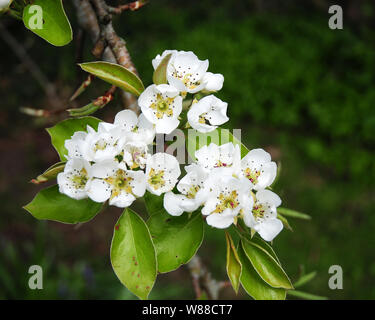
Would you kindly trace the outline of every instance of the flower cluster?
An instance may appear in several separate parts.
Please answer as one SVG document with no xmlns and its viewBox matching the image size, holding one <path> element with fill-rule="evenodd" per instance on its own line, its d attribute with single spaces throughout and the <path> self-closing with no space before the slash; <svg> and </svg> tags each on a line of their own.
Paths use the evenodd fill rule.
<svg viewBox="0 0 375 320">
<path fill-rule="evenodd" d="M 116 115 L 113 123 L 100 122 L 97 131 L 87 125 L 87 132 L 81 131 L 75 132 L 71 139 L 65 140 L 65 147 L 68 151 L 67 160 L 64 172 L 59 173 L 57 179 L 60 192 L 76 199 L 89 198 L 97 202 L 105 202 L 118 207 L 129 207 L 135 199 L 144 195 L 146 190 L 158 196 L 165 194 L 163 199 L 164 207 L 169 214 L 178 216 L 185 212 L 193 212 L 200 208 L 208 224 L 217 228 L 227 228 L 241 218 L 247 226 L 258 232 L 263 239 L 270 241 L 284 228 L 277 216 L 276 208 L 281 204 L 280 198 L 274 193 L 267 189 L 275 179 L 277 169 L 269 154 L 261 149 L 253 149 L 242 160 L 239 146 L 229 143 L 219 146 L 213 143 L 200 149 L 195 152 L 196 161 L 185 167 L 186 175 L 178 182 L 181 173 L 179 163 L 175 157 L 166 153 L 150 154 L 149 149 L 157 133 L 169 134 L 179 126 L 183 109 L 183 102 L 188 101 L 185 116 L 189 125 L 201 133 L 209 132 L 229 120 L 226 114 L 228 105 L 210 93 L 222 89 L 224 79 L 222 75 L 208 72 L 208 60 L 202 61 L 192 52 L 168 50 L 151 61 L 155 70 L 168 54 L 170 58 L 166 68 L 166 84 L 153 84 L 146 88 L 137 100 L 142 113 L 139 117 L 131 110 L 123 110 Z M 173 192 L 176 185 L 178 193 Z"/>
<path fill-rule="evenodd" d="M 179 51 L 173 50 L 165 50 L 162 55 L 159 55 L 151 61 L 155 70 L 167 55 L 171 55 L 167 66 L 166 75 L 168 84 L 153 84 L 146 88 L 139 98 L 138 103 L 143 113 L 148 120 L 155 125 L 156 133 L 162 133 L 169 134 L 180 125 L 180 115 L 183 109 L 183 100 L 188 99 L 187 95 L 193 96 L 192 102 L 187 113 L 187 119 L 190 126 L 200 132 L 206 133 L 212 131 L 229 120 L 226 114 L 227 110 L 227 104 L 210 93 L 222 89 L 224 78 L 221 74 L 214 74 L 207 71 L 209 64 L 208 60 L 199 60 L 197 56 L 192 52 Z M 199 100 L 194 97 L 199 92 L 203 92 L 206 96 Z"/>
<path fill-rule="evenodd" d="M 87 132 L 79 131 L 74 133 L 71 139 L 65 141 L 65 146 L 68 152 L 67 161 L 64 172 L 58 174 L 57 180 L 60 192 L 65 194 L 75 199 L 89 198 L 97 202 L 104 202 L 108 200 L 110 205 L 121 207 L 129 207 L 137 197 L 142 197 L 146 190 L 158 195 L 173 189 L 180 174 L 179 164 L 176 158 L 168 154 L 158 153 L 151 155 L 148 150 L 148 145 L 152 144 L 155 136 L 155 128 L 142 114 L 138 117 L 133 111 L 123 110 L 117 114 L 113 123 L 100 122 L 97 131 L 87 125 Z"/>
<path fill-rule="evenodd" d="M 277 217 L 277 208 L 281 203 L 279 196 L 267 189 L 274 181 L 277 171 L 276 163 L 272 161 L 269 153 L 261 149 L 251 150 L 242 160 L 239 146 L 229 143 L 219 146 L 212 143 L 208 146 L 205 146 L 195 152 L 196 162 L 185 167 L 187 174 L 178 182 L 177 189 L 180 193 L 176 194 L 169 192 L 164 196 L 164 207 L 170 215 L 180 216 L 184 211 L 191 212 L 202 206 L 202 214 L 206 216 L 207 224 L 217 228 L 227 228 L 233 223 L 237 223 L 237 218 L 242 218 L 247 226 L 258 232 L 263 239 L 270 241 L 282 230 L 283 224 Z"/>
</svg>

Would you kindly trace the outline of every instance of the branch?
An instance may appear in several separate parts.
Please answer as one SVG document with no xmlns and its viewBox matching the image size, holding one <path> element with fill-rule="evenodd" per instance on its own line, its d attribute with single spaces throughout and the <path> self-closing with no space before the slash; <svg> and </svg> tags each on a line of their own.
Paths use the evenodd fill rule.
<svg viewBox="0 0 375 320">
<path fill-rule="evenodd" d="M 0 36 L 9 46 L 22 63 L 23 63 L 30 72 L 30 73 L 43 89 L 45 92 L 49 101 L 53 106 L 57 107 L 61 107 L 61 100 L 56 93 L 56 89 L 53 83 L 51 83 L 38 66 L 29 55 L 22 44 L 10 33 L 4 25 L 0 21 Z"/>
<path fill-rule="evenodd" d="M 132 61 L 124 40 L 119 37 L 113 28 L 112 21 L 112 15 L 109 13 L 107 4 L 102 0 L 72 0 L 76 8 L 78 20 L 81 27 L 83 29 L 88 33 L 94 46 L 93 53 L 97 58 L 101 55 L 103 60 L 108 62 L 117 63 L 129 69 L 137 74 L 137 71 Z M 137 113 L 139 113 L 139 108 L 136 103 L 136 98 L 127 92 L 121 91 L 123 101 L 125 106 L 131 109 Z"/>
<path fill-rule="evenodd" d="M 206 267 L 202 262 L 201 258 L 196 254 L 190 261 L 187 265 L 191 275 L 194 289 L 197 300 L 202 296 L 202 292 L 205 291 L 207 294 L 207 298 L 211 300 L 217 300 L 219 296 L 220 291 L 224 288 L 231 286 L 230 281 L 218 281 L 212 278 L 211 274 Z"/>
<path fill-rule="evenodd" d="M 133 11 L 137 10 L 142 7 L 148 2 L 146 1 L 135 1 L 130 3 L 118 6 L 119 7 L 113 7 L 107 6 L 107 9 L 109 13 L 116 14 L 120 14 L 124 11 L 128 10 Z"/>
</svg>

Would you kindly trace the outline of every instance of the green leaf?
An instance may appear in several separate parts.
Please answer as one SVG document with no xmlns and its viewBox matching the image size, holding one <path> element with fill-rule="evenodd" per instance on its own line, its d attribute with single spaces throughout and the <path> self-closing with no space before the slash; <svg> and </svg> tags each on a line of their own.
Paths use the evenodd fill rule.
<svg viewBox="0 0 375 320">
<path fill-rule="evenodd" d="M 227 255 L 226 268 L 228 276 L 231 282 L 233 288 L 237 295 L 239 289 L 241 273 L 242 271 L 242 266 L 232 239 L 229 233 L 226 232 L 225 235 L 226 235 L 227 249 Z"/>
<path fill-rule="evenodd" d="M 180 265 L 185 264 L 195 255 L 202 242 L 204 234 L 204 225 L 202 217 L 199 211 L 194 212 L 189 218 L 188 212 L 178 217 L 172 216 L 163 210 L 151 215 L 151 216 L 147 222 L 150 230 L 157 254 L 158 267 L 158 271 L 162 273 L 169 272 L 178 268 Z"/>
<path fill-rule="evenodd" d="M 147 190 L 144 196 L 145 203 L 148 214 L 151 216 L 155 214 L 165 210 L 164 208 L 163 201 L 163 196 L 158 196 L 153 194 L 148 191 Z"/>
<path fill-rule="evenodd" d="M 167 79 L 167 67 L 169 62 L 172 55 L 173 54 L 167 54 L 163 59 L 155 70 L 153 74 L 153 80 L 154 84 L 158 85 L 161 84 L 165 84 L 168 82 Z"/>
<path fill-rule="evenodd" d="M 77 200 L 71 198 L 59 192 L 59 186 L 55 185 L 40 191 L 31 202 L 23 207 L 36 218 L 40 220 L 49 220 L 73 224 L 75 223 L 86 222 L 92 219 L 95 215 L 99 213 L 102 208 L 103 204 L 94 202 L 89 199 Z"/>
<path fill-rule="evenodd" d="M 284 216 L 295 218 L 303 219 L 306 220 L 310 220 L 311 218 L 312 217 L 308 215 L 291 209 L 280 207 L 278 207 L 277 210 L 277 212 Z"/>
<path fill-rule="evenodd" d="M 242 266 L 242 273 L 240 279 L 241 284 L 245 290 L 250 296 L 256 300 L 285 300 L 286 294 L 286 290 L 282 288 L 274 288 L 270 286 L 260 278 L 258 274 L 254 269 L 248 258 L 245 253 L 241 245 L 238 248 L 238 255 L 240 259 Z"/>
<path fill-rule="evenodd" d="M 144 90 L 144 86 L 142 82 L 137 75 L 120 65 L 111 63 L 98 61 L 99 62 L 92 62 L 79 64 L 81 68 L 85 71 L 90 73 L 105 81 L 137 96 L 139 96 Z"/>
<path fill-rule="evenodd" d="M 276 288 L 294 289 L 288 277 L 277 261 L 265 250 L 264 250 L 258 245 L 253 242 L 243 239 L 241 242 L 242 247 L 252 265 L 262 279 L 271 286 Z"/>
<path fill-rule="evenodd" d="M 235 145 L 239 145 L 241 149 L 241 157 L 245 156 L 250 150 L 244 145 L 227 129 L 219 128 L 208 133 L 201 133 L 193 129 L 188 129 L 186 133 L 187 137 L 186 141 L 188 154 L 189 154 L 191 158 L 195 160 L 195 151 L 199 149 L 205 145 L 209 145 L 210 143 L 214 143 L 218 145 L 221 145 L 226 143 L 231 142 Z"/>
<path fill-rule="evenodd" d="M 270 244 L 263 240 L 258 236 L 254 236 L 251 240 L 251 242 L 255 243 L 273 257 L 278 263 L 281 267 L 281 265 L 280 261 L 275 252 Z"/>
<path fill-rule="evenodd" d="M 310 300 L 328 300 L 327 297 L 319 296 L 312 294 L 300 291 L 294 290 L 290 290 L 289 292 L 288 290 L 288 295 L 294 296 L 300 298 Z"/>
<path fill-rule="evenodd" d="M 299 280 L 294 283 L 294 287 L 296 288 L 302 286 L 310 281 L 315 278 L 316 274 L 317 274 L 316 271 L 315 271 L 308 274 L 301 276 Z"/>
<path fill-rule="evenodd" d="M 86 131 L 87 125 L 91 126 L 93 129 L 97 130 L 100 120 L 94 117 L 81 117 L 83 118 L 70 119 L 64 120 L 60 122 L 53 127 L 47 129 L 47 131 L 50 135 L 52 144 L 58 153 L 62 161 L 66 161 L 65 155 L 69 154 L 68 153 L 64 145 L 66 140 L 71 138 L 73 134 L 77 131 Z"/>
<path fill-rule="evenodd" d="M 35 179 L 32 179 L 31 182 L 35 184 L 38 184 L 46 182 L 57 177 L 58 173 L 62 172 L 64 170 L 66 162 L 58 162 L 50 167 L 46 170 L 40 175 Z"/>
<path fill-rule="evenodd" d="M 63 46 L 69 43 L 72 39 L 72 29 L 63 7 L 62 0 L 33 0 L 32 3 L 26 6 L 23 11 L 23 21 L 26 28 L 27 28 L 45 40 L 55 46 Z"/>
<path fill-rule="evenodd" d="M 115 226 L 111 247 L 111 262 L 115 273 L 121 282 L 133 293 L 143 300 L 147 298 L 155 282 L 157 274 L 157 263 L 155 250 L 148 227 L 142 219 L 131 209 L 127 208 L 120 217 Z"/>
</svg>

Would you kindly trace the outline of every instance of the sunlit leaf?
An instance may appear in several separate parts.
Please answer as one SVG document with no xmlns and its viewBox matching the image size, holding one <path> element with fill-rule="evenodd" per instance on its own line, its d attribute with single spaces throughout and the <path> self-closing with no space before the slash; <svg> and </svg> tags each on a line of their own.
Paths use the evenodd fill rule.
<svg viewBox="0 0 375 320">
<path fill-rule="evenodd" d="M 27 28 L 51 44 L 57 46 L 63 46 L 69 43 L 72 39 L 72 30 L 68 19 L 66 15 L 62 4 L 62 0 L 33 0 L 32 3 L 26 6 L 23 11 L 23 21 L 26 28 Z"/>
<path fill-rule="evenodd" d="M 157 85 L 162 84 L 166 84 L 167 82 L 167 67 L 169 62 L 172 55 L 173 54 L 167 54 L 163 59 L 155 70 L 153 74 L 153 83 Z"/>
<path fill-rule="evenodd" d="M 32 183 L 37 184 L 43 183 L 56 178 L 58 174 L 64 170 L 66 162 L 58 162 L 47 169 L 41 174 L 36 178 L 31 180 Z"/>
<path fill-rule="evenodd" d="M 137 75 L 132 72 L 124 67 L 120 65 L 107 62 L 98 61 L 96 62 L 91 62 L 79 64 L 81 68 L 85 71 L 90 73 L 105 81 L 137 96 L 138 96 L 144 91 L 144 86 L 142 82 Z"/>
<path fill-rule="evenodd" d="M 114 227 L 114 233 L 111 246 L 111 262 L 115 273 L 121 282 L 133 293 L 141 299 L 147 299 L 156 279 L 157 273 L 157 264 L 155 250 L 150 233 L 146 224 L 135 212 L 128 208 L 126 208 Z"/>
<path fill-rule="evenodd" d="M 242 247 L 252 265 L 262 279 L 271 286 L 276 288 L 294 289 L 288 277 L 277 261 L 265 250 L 264 250 L 258 245 L 253 242 L 243 239 L 241 242 Z"/>
<path fill-rule="evenodd" d="M 204 234 L 204 222 L 200 212 L 195 212 L 190 216 L 187 212 L 178 217 L 172 216 L 163 210 L 151 215 L 151 216 L 147 222 L 157 254 L 158 267 L 158 271 L 164 273 L 177 269 L 180 265 L 185 264 L 195 255 L 202 242 Z"/>
<path fill-rule="evenodd" d="M 54 185 L 40 191 L 31 202 L 23 207 L 36 218 L 40 220 L 49 220 L 72 224 L 75 223 L 86 222 L 92 219 L 95 215 L 99 213 L 104 204 L 95 202 L 89 199 L 77 200 L 71 198 L 59 192 L 58 186 Z"/>
<path fill-rule="evenodd" d="M 225 232 L 226 237 L 227 249 L 226 264 L 226 268 L 228 276 L 231 282 L 233 288 L 236 293 L 238 293 L 238 291 L 240 283 L 240 278 L 242 270 L 242 266 L 232 239 L 229 233 Z"/>
<path fill-rule="evenodd" d="M 310 220 L 311 218 L 312 217 L 304 213 L 301 213 L 297 211 L 291 209 L 280 207 L 278 207 L 276 211 L 284 216 L 289 217 L 302 219 L 306 220 Z"/>
<path fill-rule="evenodd" d="M 270 286 L 260 278 L 258 274 L 255 270 L 244 251 L 240 244 L 237 251 L 242 265 L 242 273 L 240 279 L 242 285 L 245 290 L 250 296 L 256 300 L 285 300 L 286 294 L 286 290 L 282 288 L 274 288 Z"/>
</svg>

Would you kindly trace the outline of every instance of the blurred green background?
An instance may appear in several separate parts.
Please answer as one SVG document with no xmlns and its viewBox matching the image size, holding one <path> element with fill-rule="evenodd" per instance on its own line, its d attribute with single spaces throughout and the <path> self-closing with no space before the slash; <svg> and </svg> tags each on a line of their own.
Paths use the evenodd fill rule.
<svg viewBox="0 0 375 320">
<path fill-rule="evenodd" d="M 375 95 L 375 4 L 371 1 L 271 1 L 160 1 L 153 0 L 139 11 L 123 13 L 115 22 L 116 30 L 125 39 L 136 66 L 145 84 L 150 84 L 152 75 L 151 58 L 166 49 L 192 50 L 202 59 L 210 59 L 209 71 L 222 73 L 225 77 L 224 88 L 216 95 L 229 103 L 230 128 L 242 128 L 242 141 L 250 147 L 261 147 L 270 152 L 275 160 L 282 163 L 281 175 L 276 187 L 283 200 L 283 205 L 311 214 L 312 221 L 289 220 L 295 232 L 284 230 L 274 241 L 275 250 L 290 277 L 295 281 L 303 269 L 307 272 L 317 270 L 317 277 L 302 289 L 332 299 L 375 299 L 375 274 L 374 243 L 375 223 L 374 205 Z M 58 160 L 44 129 L 60 119 L 33 119 L 20 113 L 19 107 L 51 108 L 41 88 L 7 44 L 1 39 L 0 88 L 1 103 L 0 112 L 0 197 L 1 205 L 0 228 L 0 299 L 110 299 L 135 298 L 118 281 L 110 266 L 109 251 L 113 225 L 122 211 L 113 208 L 102 213 L 89 223 L 77 226 L 35 220 L 21 207 L 31 200 L 39 188 L 27 182 Z M 75 66 L 79 44 L 76 40 L 64 48 L 54 48 L 32 34 L 18 21 L 3 18 L 2 24 L 23 46 L 55 87 L 64 103 L 86 76 Z M 194 299 L 194 293 L 187 267 L 182 267 L 177 271 L 159 276 L 150 299 Z M 223 232 L 206 227 L 205 239 L 199 254 L 216 279 L 225 279 L 225 242 Z M 344 11 L 344 30 L 329 30 L 328 25 L 328 8 L 330 4 L 342 4 Z M 28 290 L 28 267 L 35 263 L 44 268 L 44 290 Z M 328 286 L 330 265 L 341 265 L 344 273 L 343 290 L 330 290 Z M 96 82 L 78 101 L 81 106 L 105 91 L 106 85 L 100 81 Z M 96 115 L 110 121 L 120 107 L 116 101 Z M 63 1 L 77 38 L 78 30 L 74 9 L 70 1 Z M 242 291 L 237 298 L 230 288 L 223 290 L 220 297 L 229 299 L 246 298 Z M 82 60 L 92 60 L 90 40 L 86 39 Z"/>
</svg>

